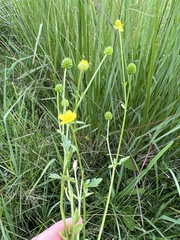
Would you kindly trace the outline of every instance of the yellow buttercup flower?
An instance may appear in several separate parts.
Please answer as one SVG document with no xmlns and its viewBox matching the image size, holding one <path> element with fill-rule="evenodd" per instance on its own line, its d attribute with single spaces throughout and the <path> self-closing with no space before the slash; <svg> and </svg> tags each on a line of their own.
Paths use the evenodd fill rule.
<svg viewBox="0 0 180 240">
<path fill-rule="evenodd" d="M 78 63 L 78 68 L 80 71 L 84 71 L 83 72 L 88 70 L 89 66 L 89 64 L 87 60 L 81 60 L 79 64 Z"/>
<path fill-rule="evenodd" d="M 114 26 L 114 29 L 119 30 L 121 32 L 125 31 L 124 30 L 123 27 L 124 23 L 123 25 L 122 22 L 118 19 L 117 19 Z"/>
<path fill-rule="evenodd" d="M 69 110 L 64 114 L 59 114 L 58 118 L 61 120 L 60 125 L 63 125 L 71 122 L 76 119 L 76 113 L 75 113 L 70 110 Z"/>
</svg>

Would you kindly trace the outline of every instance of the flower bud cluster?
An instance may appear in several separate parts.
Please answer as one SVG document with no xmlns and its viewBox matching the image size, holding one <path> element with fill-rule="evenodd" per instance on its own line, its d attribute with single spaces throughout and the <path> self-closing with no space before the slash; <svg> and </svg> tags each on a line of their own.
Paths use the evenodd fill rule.
<svg viewBox="0 0 180 240">
<path fill-rule="evenodd" d="M 67 69 L 71 68 L 72 66 L 72 60 L 70 58 L 67 58 L 63 59 L 63 60 L 61 64 L 62 68 Z"/>
<path fill-rule="evenodd" d="M 127 67 L 127 71 L 129 75 L 134 75 L 136 72 L 136 65 L 134 63 L 130 63 Z"/>
<path fill-rule="evenodd" d="M 112 55 L 113 51 L 113 48 L 110 46 L 109 46 L 104 50 L 104 54 L 108 56 Z"/>
<path fill-rule="evenodd" d="M 55 87 L 55 91 L 59 93 L 61 93 L 63 88 L 62 84 L 57 84 Z"/>
<path fill-rule="evenodd" d="M 112 120 L 112 113 L 108 111 L 108 112 L 105 113 L 105 120 L 109 121 Z"/>
</svg>

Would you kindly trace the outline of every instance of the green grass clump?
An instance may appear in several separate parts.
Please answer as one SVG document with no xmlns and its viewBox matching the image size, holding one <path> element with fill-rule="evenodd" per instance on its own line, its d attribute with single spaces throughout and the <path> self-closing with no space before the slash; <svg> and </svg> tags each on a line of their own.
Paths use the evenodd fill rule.
<svg viewBox="0 0 180 240">
<path fill-rule="evenodd" d="M 89 82 L 99 65 L 104 55 L 104 49 L 108 46 L 113 46 L 113 55 L 107 58 L 97 73 L 79 108 L 78 120 L 83 121 L 89 126 L 77 132 L 77 139 L 85 173 L 85 180 L 95 178 L 102 178 L 103 180 L 98 187 L 93 189 L 94 194 L 87 199 L 87 209 L 86 238 L 91 239 L 96 239 L 107 199 L 111 176 L 111 172 L 108 148 L 106 140 L 106 130 L 107 126 L 104 116 L 105 112 L 111 111 L 113 118 L 110 125 L 109 140 L 112 155 L 116 155 L 119 138 L 122 127 L 125 101 L 123 75 L 128 79 L 126 68 L 129 63 L 135 63 L 137 70 L 131 85 L 126 119 L 120 157 L 130 156 L 130 160 L 117 168 L 103 235 L 103 239 L 177 239 L 180 231 L 178 196 L 180 192 L 179 185 L 179 167 L 180 92 L 179 69 L 180 60 L 179 53 L 179 0 L 146 0 L 107 1 L 55 0 L 26 0 L 20 1 L 0 0 L 0 117 L 0 224 L 2 232 L 2 239 L 29 239 L 60 218 L 59 209 L 60 185 L 58 181 L 49 178 L 50 173 L 61 173 L 63 161 L 57 129 L 56 96 L 54 90 L 55 84 L 62 83 L 63 73 L 61 66 L 62 60 L 66 57 L 72 58 L 73 68 L 68 70 L 67 83 L 67 96 L 72 107 L 78 83 L 78 63 L 83 59 L 87 59 L 90 64 L 89 70 L 83 76 L 80 94 L 88 86 Z M 124 31 L 121 35 L 123 54 L 122 56 L 118 33 L 114 29 L 113 25 L 119 17 L 124 25 Z M 68 213 L 70 206 L 66 202 L 66 209 Z M 122 57 L 124 61 L 124 69 L 122 65 Z"/>
</svg>

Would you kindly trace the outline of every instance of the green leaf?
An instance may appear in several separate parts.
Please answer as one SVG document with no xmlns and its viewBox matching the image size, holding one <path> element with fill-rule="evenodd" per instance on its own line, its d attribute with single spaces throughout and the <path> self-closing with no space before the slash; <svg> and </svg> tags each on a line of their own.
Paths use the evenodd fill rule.
<svg viewBox="0 0 180 240">
<path fill-rule="evenodd" d="M 134 164 L 132 159 L 130 159 L 130 156 L 126 156 L 128 157 L 125 157 L 121 159 L 120 158 L 119 165 L 121 165 L 125 167 L 125 168 L 131 170 L 131 171 L 138 170 L 138 166 L 135 164 Z"/>
<path fill-rule="evenodd" d="M 125 195 L 127 195 L 127 191 L 129 193 L 142 178 L 147 174 L 160 158 L 172 145 L 174 142 L 172 141 L 170 142 L 155 156 L 148 165 L 134 180 L 129 183 L 127 187 L 120 192 L 120 196 L 123 197 Z"/>
<path fill-rule="evenodd" d="M 75 236 L 82 230 L 83 224 L 81 223 L 79 223 L 80 217 L 78 209 L 76 208 L 74 213 L 73 216 L 72 222 L 68 228 L 67 230 L 67 234 L 65 234 L 64 230 L 63 232 L 59 232 L 59 234 L 63 240 L 71 240 L 75 239 Z"/>
<path fill-rule="evenodd" d="M 178 182 L 178 180 L 173 171 L 169 168 L 167 169 L 170 171 L 173 178 L 179 194 L 179 198 L 180 196 L 180 186 Z"/>
<path fill-rule="evenodd" d="M 85 128 L 89 127 L 91 124 L 87 124 L 89 125 L 84 125 L 76 129 L 75 132 L 76 132 Z M 81 122 L 77 121 L 78 124 L 83 124 L 85 123 Z"/>
<path fill-rule="evenodd" d="M 62 134 L 62 130 L 61 132 L 58 128 L 57 131 L 59 134 Z"/>
<path fill-rule="evenodd" d="M 102 178 L 94 178 L 89 182 L 88 187 L 90 188 L 97 187 L 102 180 Z M 89 180 L 88 178 L 87 182 Z"/>
<path fill-rule="evenodd" d="M 130 207 L 127 207 L 123 209 L 123 215 L 122 220 L 123 222 L 130 231 L 133 231 L 135 227 L 135 222 L 133 216 L 132 211 Z"/>
<path fill-rule="evenodd" d="M 94 193 L 95 192 L 85 192 L 85 196 L 86 198 Z"/>
<path fill-rule="evenodd" d="M 46 172 L 49 167 L 57 160 L 55 159 L 53 159 L 49 162 L 48 162 L 41 174 L 40 176 L 30 191 L 31 193 L 33 191 L 39 182 Z"/>
<path fill-rule="evenodd" d="M 70 148 L 71 144 L 71 141 L 69 140 L 68 139 L 64 134 L 62 138 L 63 146 L 68 153 Z"/>
<path fill-rule="evenodd" d="M 77 208 L 76 207 L 73 217 L 73 223 L 74 225 L 77 224 L 80 218 L 79 212 Z"/>
<path fill-rule="evenodd" d="M 121 158 L 118 164 L 120 165 L 126 161 L 130 158 L 130 156 L 126 156 L 128 157 Z"/>
<path fill-rule="evenodd" d="M 77 224 L 74 228 L 74 234 L 76 235 L 82 230 L 83 226 L 83 224 Z"/>
<path fill-rule="evenodd" d="M 157 219 L 157 220 L 161 220 L 161 219 L 166 221 L 171 222 L 174 224 L 180 225 L 180 218 L 176 219 L 174 219 L 165 215 L 162 215 L 162 216 Z"/>
<path fill-rule="evenodd" d="M 77 150 L 77 149 L 75 145 L 71 145 L 71 146 L 73 153 L 78 151 Z"/>
<path fill-rule="evenodd" d="M 53 173 L 49 175 L 50 178 L 55 179 L 61 179 L 61 176 L 55 173 Z"/>
<path fill-rule="evenodd" d="M 126 161 L 122 162 L 122 166 L 123 166 L 127 169 L 131 170 L 132 172 L 134 169 L 134 168 L 132 160 L 131 160 L 129 157 Z"/>
<path fill-rule="evenodd" d="M 136 189 L 132 189 L 134 190 L 130 190 L 125 193 L 125 195 L 129 196 L 130 195 L 137 195 L 137 193 Z M 141 196 L 145 191 L 145 189 L 143 188 L 138 188 L 138 191 Z"/>
<path fill-rule="evenodd" d="M 93 192 L 89 193 L 88 192 L 88 188 L 92 188 L 97 187 L 102 180 L 102 178 L 94 178 L 92 179 L 87 179 L 84 185 L 84 189 L 85 197 L 87 197 L 93 194 Z"/>
</svg>

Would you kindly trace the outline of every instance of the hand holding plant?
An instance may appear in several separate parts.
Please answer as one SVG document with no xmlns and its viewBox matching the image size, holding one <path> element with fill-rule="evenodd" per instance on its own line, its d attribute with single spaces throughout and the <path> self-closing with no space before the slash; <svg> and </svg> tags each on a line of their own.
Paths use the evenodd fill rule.
<svg viewBox="0 0 180 240">
<path fill-rule="evenodd" d="M 40 234 L 32 239 L 33 240 L 62 240 L 64 239 L 59 236 L 62 235 L 64 230 L 64 224 L 62 220 L 55 223 L 55 224 L 48 228 Z M 70 218 L 66 219 L 66 228 L 70 230 L 70 228 L 72 224 L 72 220 L 73 219 Z M 77 227 L 79 223 L 79 227 L 82 223 L 82 219 L 80 218 L 76 226 Z"/>
</svg>

